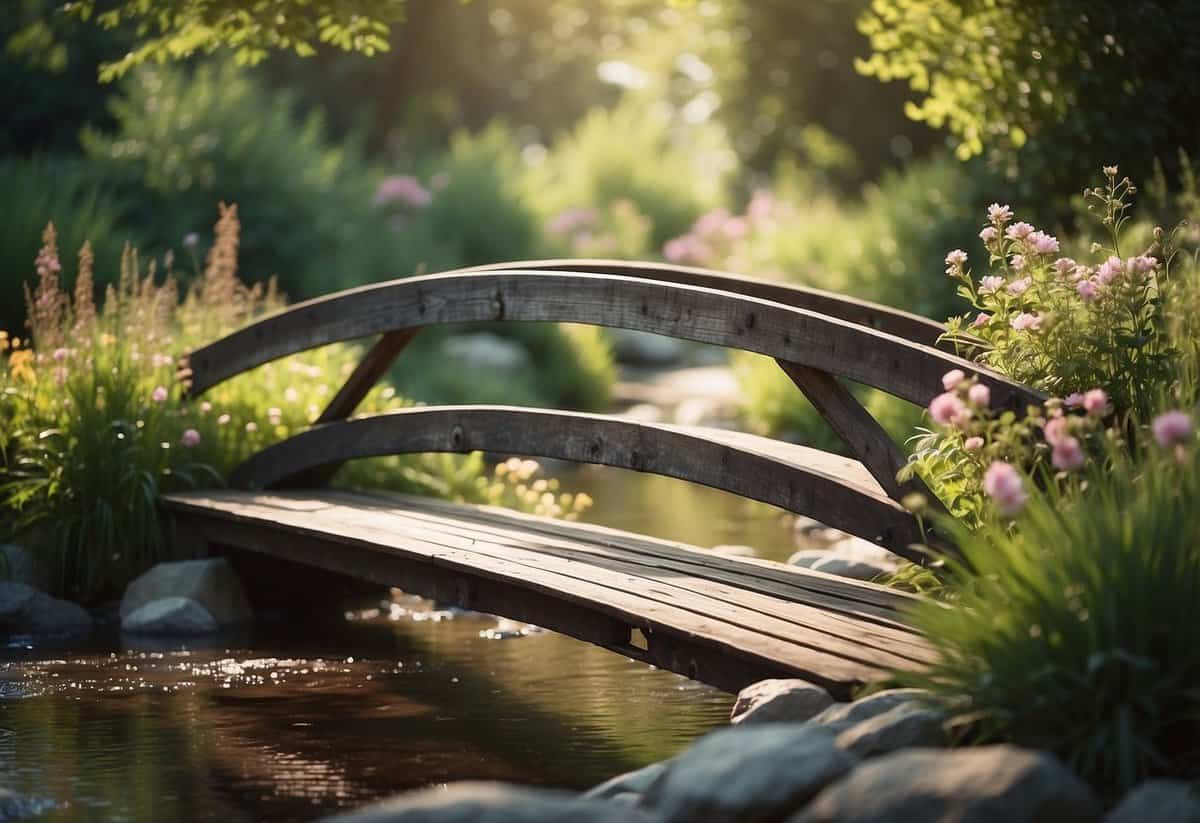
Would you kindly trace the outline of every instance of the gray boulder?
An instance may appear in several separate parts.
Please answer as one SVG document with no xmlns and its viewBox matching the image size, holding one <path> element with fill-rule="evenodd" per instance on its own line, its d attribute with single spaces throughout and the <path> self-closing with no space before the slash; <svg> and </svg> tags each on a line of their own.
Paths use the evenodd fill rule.
<svg viewBox="0 0 1200 823">
<path fill-rule="evenodd" d="M 836 745 L 863 759 L 877 756 L 912 747 L 933 747 L 945 745 L 946 735 L 943 726 L 944 716 L 939 712 L 913 701 L 906 701 L 883 713 L 862 721 L 842 731 L 836 738 Z"/>
<path fill-rule="evenodd" d="M 1200 798 L 1192 784 L 1170 780 L 1151 780 L 1136 786 L 1105 819 L 1105 823 L 1156 823 L 1160 821 L 1175 823 L 1200 823 Z"/>
<path fill-rule="evenodd" d="M 35 587 L 39 586 L 41 582 L 36 563 L 31 553 L 22 546 L 13 544 L 1 544 L 0 549 L 0 581 L 20 583 Z"/>
<path fill-rule="evenodd" d="M 443 345 L 443 354 L 457 367 L 493 372 L 514 373 L 524 371 L 530 367 L 532 361 L 529 353 L 522 344 L 488 332 L 478 332 L 449 338 Z"/>
<path fill-rule="evenodd" d="M 801 807 L 822 789 L 849 772 L 857 759 L 836 747 L 829 731 L 800 724 L 776 724 L 731 727 L 709 734 L 673 760 L 664 774 L 647 790 L 641 803 L 670 823 L 690 821 L 753 823 L 778 820 Z"/>
<path fill-rule="evenodd" d="M 513 786 L 499 783 L 465 782 L 452 784 L 446 789 L 436 788 L 409 793 L 353 811 L 321 819 L 327 823 L 653 823 L 655 817 L 626 804 L 585 798 L 566 792 Z"/>
<path fill-rule="evenodd" d="M 221 628 L 250 620 L 252 615 L 248 599 L 242 584 L 233 569 L 223 557 L 158 564 L 130 583 L 125 592 L 120 607 L 122 625 L 130 614 L 153 601 L 168 598 L 187 598 L 204 607 Z"/>
<path fill-rule="evenodd" d="M 90 614 L 78 604 L 56 598 L 22 583 L 0 582 L 0 628 L 11 634 L 46 635 L 77 635 L 90 633 L 94 621 Z"/>
<path fill-rule="evenodd" d="M 220 628 L 215 618 L 203 605 L 189 598 L 173 596 L 151 601 L 127 614 L 120 623 L 123 631 L 135 634 L 166 635 L 178 636 L 207 634 L 215 632 Z"/>
<path fill-rule="evenodd" d="M 731 712 L 731 722 L 735 724 L 749 724 L 769 722 L 805 722 L 833 704 L 833 699 L 823 688 L 801 679 L 768 679 L 750 685 L 740 691 Z"/>
<path fill-rule="evenodd" d="M 918 700 L 928 694 L 924 690 L 909 688 L 880 691 L 852 702 L 834 704 L 811 719 L 813 723 L 825 725 L 835 725 L 847 727 L 887 712 L 900 705 Z"/>
<path fill-rule="evenodd" d="M 669 761 L 651 763 L 640 769 L 616 776 L 593 788 L 584 794 L 584 798 L 605 799 L 615 799 L 620 796 L 632 794 L 641 796 L 666 770 Z"/>
<path fill-rule="evenodd" d="M 789 823 L 1003 823 L 1100 823 L 1101 806 L 1085 784 L 1049 754 L 1003 745 L 946 751 L 915 748 L 878 758 L 859 766 L 846 778 L 824 790 L 805 810 L 789 819 Z"/>
<path fill-rule="evenodd" d="M 58 804 L 48 798 L 34 797 L 20 794 L 4 788 L 0 787 L 0 823 L 6 823 L 42 815 L 54 809 Z"/>
<path fill-rule="evenodd" d="M 672 338 L 647 332 L 614 328 L 607 330 L 612 343 L 614 356 L 618 362 L 634 365 L 651 366 L 662 366 L 676 364 L 682 360 L 687 349 L 683 342 Z"/>
</svg>

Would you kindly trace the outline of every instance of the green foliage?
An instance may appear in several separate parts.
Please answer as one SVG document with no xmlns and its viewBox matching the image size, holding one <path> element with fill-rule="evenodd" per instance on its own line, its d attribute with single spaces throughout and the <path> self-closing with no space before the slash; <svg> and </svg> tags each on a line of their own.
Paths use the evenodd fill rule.
<svg viewBox="0 0 1200 823">
<path fill-rule="evenodd" d="M 161 284 L 127 252 L 117 286 L 109 289 L 100 312 L 92 301 L 91 255 L 82 253 L 74 298 L 61 289 L 57 239 L 50 228 L 37 258 L 38 282 L 31 301 L 32 338 L 24 342 L 0 331 L 0 539 L 18 533 L 31 542 L 61 593 L 88 600 L 116 596 L 129 579 L 171 553 L 171 537 L 157 511 L 160 492 L 215 483 L 252 453 L 311 424 L 361 358 L 360 347 L 334 345 L 271 363 L 216 387 L 200 401 L 184 402 L 174 381 L 175 353 L 193 348 L 283 305 L 273 287 L 248 289 L 236 277 L 239 226 L 235 208 L 224 208 L 207 262 L 181 300 L 176 284 L 181 274 L 169 267 Z M 339 482 L 512 507 L 549 516 L 574 517 L 591 503 L 585 495 L 567 496 L 531 460 L 497 467 L 490 475 L 480 455 L 417 455 L 356 462 L 338 477 Z M 389 411 L 409 404 L 389 386 L 377 386 L 359 407 L 364 414 Z M 612 366 L 594 340 L 579 345 L 596 361 Z"/>
<path fill-rule="evenodd" d="M 672 129 L 671 120 L 632 101 L 611 110 L 594 109 L 584 116 L 569 134 L 559 135 L 531 181 L 541 213 L 550 218 L 567 210 L 588 207 L 606 211 L 619 201 L 629 201 L 649 221 L 651 240 L 656 246 L 685 231 L 702 211 L 718 203 L 723 193 L 724 170 L 729 164 L 729 152 L 711 130 L 698 129 L 691 136 Z"/>
<path fill-rule="evenodd" d="M 436 259 L 441 252 L 417 232 L 395 232 L 372 202 L 375 181 L 352 143 L 335 148 L 327 142 L 319 115 L 296 119 L 292 95 L 268 92 L 253 73 L 225 64 L 204 64 L 189 72 L 178 68 L 147 66 L 130 75 L 113 109 L 119 128 L 111 135 L 89 130 L 83 138 L 89 159 L 98 173 L 129 201 L 128 223 L 144 228 L 144 241 L 151 249 L 180 251 L 183 238 L 209 224 L 214 202 L 238 202 L 249 226 L 242 239 L 241 257 L 247 270 L 279 273 L 281 287 L 293 297 L 307 297 L 374 280 L 411 274 L 421 263 Z"/>
<path fill-rule="evenodd" d="M 64 10 L 84 21 L 94 20 L 99 26 L 110 29 L 126 26 L 135 30 L 140 42 L 120 59 L 100 65 L 100 77 L 106 81 L 120 77 L 132 67 L 152 61 L 176 60 L 226 47 L 232 48 L 239 65 L 259 63 L 272 50 L 291 50 L 301 56 L 312 56 L 318 43 L 326 43 L 346 51 L 354 51 L 369 56 L 388 48 L 389 25 L 403 17 L 404 0 L 275 0 L 269 3 L 246 3 L 239 0 L 126 0 L 98 5 L 96 0 L 79 0 L 64 6 Z"/>
<path fill-rule="evenodd" d="M 917 606 L 912 619 L 940 653 L 940 661 L 921 674 L 900 676 L 905 682 L 929 688 L 947 705 L 969 742 L 1003 740 L 1054 751 L 1110 799 L 1150 776 L 1198 777 L 1200 717 L 1200 539 L 1200 466 L 1194 440 L 1172 452 L 1152 445 L 1141 463 L 1113 450 L 1105 466 L 1091 475 L 1085 495 L 1035 492 L 1015 530 L 999 525 L 957 535 L 966 562 L 952 563 L 946 602 L 928 602 Z"/>
<path fill-rule="evenodd" d="M 1141 2 L 1076 0 L 873 0 L 871 10 L 860 19 L 860 29 L 870 40 L 873 55 L 859 64 L 859 69 L 882 80 L 905 80 L 922 99 L 908 108 L 909 116 L 955 135 L 959 157 L 968 158 L 988 150 L 1014 179 L 1020 174 L 1029 194 L 1045 199 L 1062 198 L 1099 162 L 1121 158 L 1141 180 L 1148 178 L 1155 158 L 1170 162 L 1179 148 L 1194 152 L 1198 138 L 1189 112 L 1200 90 L 1200 48 L 1194 34 L 1200 24 L 1200 6 L 1188 0 Z"/>
<path fill-rule="evenodd" d="M 19 335 L 24 333 L 24 286 L 41 241 L 41 233 L 47 223 L 55 221 L 63 247 L 78 249 L 88 237 L 97 238 L 96 257 L 112 271 L 119 260 L 123 242 L 137 242 L 137 236 L 127 233 L 121 221 L 121 203 L 107 192 L 77 160 L 59 157 L 37 157 L 26 159 L 11 157 L 0 158 L 0 212 L 5 215 L 0 224 L 0 327 Z"/>
</svg>

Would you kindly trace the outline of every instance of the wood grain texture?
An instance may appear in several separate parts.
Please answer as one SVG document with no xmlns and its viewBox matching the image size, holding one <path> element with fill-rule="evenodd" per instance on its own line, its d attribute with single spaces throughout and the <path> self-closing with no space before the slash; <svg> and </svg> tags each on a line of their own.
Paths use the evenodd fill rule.
<svg viewBox="0 0 1200 823">
<path fill-rule="evenodd" d="M 604 259 L 551 259 L 494 264 L 465 268 L 460 271 L 532 270 L 541 271 L 549 270 L 587 272 L 632 277 L 715 289 L 771 301 L 813 311 L 861 325 L 918 343 L 954 352 L 952 344 L 938 342 L 946 326 L 922 316 L 875 303 L 818 289 L 709 269 L 661 263 Z"/>
<path fill-rule="evenodd" d="M 215 543 L 287 558 L 460 605 L 533 622 L 733 691 L 765 676 L 798 676 L 822 684 L 840 696 L 894 668 L 915 669 L 933 659 L 933 650 L 903 623 L 904 606 L 915 599 L 869 584 L 841 581 L 831 590 L 826 575 L 762 561 L 752 564 L 663 541 L 576 524 L 400 496 L 374 496 L 331 491 L 257 494 L 233 490 L 168 495 L 163 504 L 186 528 Z M 650 640 L 647 651 L 631 646 L 629 632 L 636 627 Z M 615 533 L 638 549 L 613 547 Z M 877 612 L 893 615 L 891 621 L 879 619 Z"/>
<path fill-rule="evenodd" d="M 479 451 L 534 456 L 613 466 L 689 480 L 812 517 L 833 527 L 871 541 L 918 563 L 927 559 L 919 526 L 909 513 L 888 495 L 858 462 L 822 451 L 736 432 L 637 422 L 601 415 L 497 406 L 414 407 L 315 427 L 258 452 L 235 471 L 230 481 L 235 488 L 260 489 L 276 487 L 297 488 L 292 479 L 348 460 L 404 453 Z"/>
<path fill-rule="evenodd" d="M 188 358 L 194 394 L 263 363 L 325 344 L 421 326 L 479 321 L 575 322 L 644 331 L 769 355 L 870 385 L 923 406 L 941 391 L 941 375 L 955 367 L 976 375 L 991 388 L 994 406 L 1022 411 L 1027 404 L 1041 401 L 1041 394 L 943 351 L 816 312 L 725 291 L 637 278 L 567 272 L 504 270 L 416 277 L 367 286 L 296 305 L 196 351 Z"/>
</svg>

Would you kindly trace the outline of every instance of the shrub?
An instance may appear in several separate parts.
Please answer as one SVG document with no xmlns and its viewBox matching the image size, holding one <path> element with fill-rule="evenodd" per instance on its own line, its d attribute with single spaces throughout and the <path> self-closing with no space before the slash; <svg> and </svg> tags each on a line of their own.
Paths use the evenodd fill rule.
<svg viewBox="0 0 1200 823">
<path fill-rule="evenodd" d="M 82 137 L 89 160 L 107 182 L 130 201 L 129 223 L 145 229 L 144 243 L 154 250 L 180 249 L 181 240 L 209 223 L 213 202 L 238 202 L 250 226 L 242 238 L 241 257 L 248 270 L 279 273 L 281 288 L 294 297 L 308 297 L 369 281 L 407 275 L 440 253 L 426 235 L 390 230 L 384 214 L 373 206 L 374 178 L 351 141 L 337 148 L 328 143 L 320 116 L 297 117 L 290 94 L 266 90 L 255 74 L 227 63 L 203 63 L 190 72 L 177 67 L 146 66 L 130 74 L 112 108 L 118 127 L 112 135 L 89 129 Z"/>
<path fill-rule="evenodd" d="M 184 402 L 172 381 L 175 367 L 171 353 L 189 349 L 283 304 L 273 286 L 248 288 L 236 278 L 239 226 L 235 208 L 224 209 L 206 265 L 180 300 L 173 269 L 158 283 L 153 264 L 144 271 L 132 250 L 124 255 L 118 285 L 109 288 L 101 308 L 91 301 L 92 260 L 87 246 L 81 253 L 74 298 L 62 290 L 56 233 L 49 227 L 37 260 L 38 282 L 30 297 L 32 340 L 0 333 L 0 508 L 5 535 L 23 533 L 31 539 L 61 592 L 87 600 L 116 596 L 126 581 L 171 552 L 171 539 L 156 509 L 159 492 L 214 483 L 249 454 L 311 424 L 362 354 L 355 346 L 332 346 L 269 364 L 214 388 L 200 401 Z M 555 516 L 574 516 L 589 504 L 586 496 L 565 497 L 528 462 L 495 470 L 489 478 L 481 456 L 417 455 L 354 463 L 340 480 L 477 502 L 497 503 Z M 360 407 L 361 412 L 385 411 L 407 404 L 389 387 L 377 386 Z M 280 406 L 265 407 L 275 397 Z"/>
<path fill-rule="evenodd" d="M 952 604 L 928 602 L 916 607 L 912 620 L 940 653 L 940 661 L 919 675 L 901 675 L 903 681 L 931 689 L 957 719 L 966 742 L 1001 740 L 1053 750 L 1110 799 L 1150 776 L 1172 776 L 1194 779 L 1200 774 L 1200 691 L 1200 518 L 1200 463 L 1193 434 L 1185 432 L 1176 424 L 1154 427 L 1164 445 L 1143 445 L 1139 462 L 1117 448 L 1108 451 L 1081 494 L 1031 488 L 1029 501 L 1014 530 L 1005 524 L 987 525 L 973 533 L 959 527 L 957 534 L 964 561 L 951 561 L 946 595 Z"/>
<path fill-rule="evenodd" d="M 121 223 L 120 203 L 97 183 L 77 161 L 61 157 L 37 157 L 29 159 L 7 157 L 0 160 L 0 210 L 5 216 L 0 223 L 0 326 L 23 336 L 23 283 L 41 242 L 41 233 L 46 224 L 59 215 L 68 216 L 56 224 L 60 241 L 65 247 L 78 249 L 87 238 L 97 238 L 93 253 L 111 271 L 120 257 L 122 243 L 138 241 L 137 235 L 127 234 Z"/>
<path fill-rule="evenodd" d="M 572 131 L 556 139 L 531 180 L 541 212 L 549 219 L 569 209 L 588 208 L 605 211 L 618 201 L 628 201 L 649 220 L 651 241 L 657 246 L 684 231 L 699 214 L 720 200 L 730 154 L 711 130 L 694 129 L 688 134 L 693 143 L 684 143 L 684 134 L 673 132 L 670 118 L 629 100 L 613 109 L 593 109 L 579 121 Z"/>
</svg>

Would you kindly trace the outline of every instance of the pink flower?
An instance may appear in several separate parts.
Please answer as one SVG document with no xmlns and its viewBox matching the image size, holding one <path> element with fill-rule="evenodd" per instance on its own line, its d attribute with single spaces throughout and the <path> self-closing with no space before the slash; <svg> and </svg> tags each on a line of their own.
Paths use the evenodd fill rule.
<svg viewBox="0 0 1200 823">
<path fill-rule="evenodd" d="M 773 216 L 776 206 L 774 197 L 768 189 L 758 189 L 753 194 L 746 210 L 746 216 L 752 221 L 760 221 L 768 219 Z"/>
<path fill-rule="evenodd" d="M 1008 238 L 1015 240 L 1024 240 L 1037 230 L 1029 223 L 1022 221 L 1014 224 L 1006 229 L 1005 234 Z"/>
<path fill-rule="evenodd" d="M 245 431 L 248 433 L 254 433 L 258 431 L 257 423 L 253 421 L 250 421 L 245 424 Z"/>
<path fill-rule="evenodd" d="M 1143 276 L 1152 272 L 1157 268 L 1158 260 L 1151 256 L 1142 255 L 1137 257 L 1130 258 L 1126 262 L 1126 269 L 1131 275 Z"/>
<path fill-rule="evenodd" d="M 1013 329 L 1018 331 L 1037 330 L 1040 326 L 1042 322 L 1042 317 L 1035 313 L 1026 313 L 1024 312 L 1019 314 L 1009 322 Z"/>
<path fill-rule="evenodd" d="M 1001 225 L 1008 222 L 1012 217 L 1012 211 L 1008 205 L 1002 205 L 998 203 L 994 203 L 989 206 L 987 211 L 989 219 L 993 224 Z"/>
<path fill-rule="evenodd" d="M 586 208 L 568 208 L 560 212 L 547 222 L 546 228 L 549 233 L 556 235 L 566 235 L 586 227 L 592 226 L 596 220 L 596 211 Z"/>
<path fill-rule="evenodd" d="M 749 224 L 746 218 L 740 217 L 732 217 L 726 221 L 722 227 L 722 231 L 725 236 L 733 240 L 743 239 L 749 232 Z"/>
<path fill-rule="evenodd" d="M 168 390 L 162 386 L 158 386 L 153 391 L 151 395 L 153 402 L 161 404 L 165 402 L 168 398 Z"/>
<path fill-rule="evenodd" d="M 972 327 L 980 327 L 987 324 L 991 319 L 991 315 L 980 311 L 974 319 L 972 323 Z"/>
<path fill-rule="evenodd" d="M 978 436 L 972 436 L 965 439 L 963 446 L 966 451 L 978 451 L 983 447 L 984 441 L 982 437 Z"/>
<path fill-rule="evenodd" d="M 1078 440 L 1074 437 L 1067 436 L 1061 439 L 1053 445 L 1052 454 L 1052 464 L 1058 469 L 1064 471 L 1075 471 L 1082 468 L 1085 462 L 1085 457 Z"/>
<path fill-rule="evenodd" d="M 1108 409 L 1108 397 L 1105 391 L 1099 388 L 1094 388 L 1084 393 L 1082 405 L 1085 410 L 1089 415 L 1098 416 L 1105 414 Z"/>
<path fill-rule="evenodd" d="M 208 401 L 202 401 L 200 404 L 200 410 L 201 414 L 206 414 L 212 410 L 212 404 Z"/>
<path fill-rule="evenodd" d="M 1154 418 L 1151 425 L 1153 434 L 1159 445 L 1165 448 L 1185 442 L 1189 439 L 1192 429 L 1192 418 L 1186 413 L 1179 410 L 1171 410 Z"/>
<path fill-rule="evenodd" d="M 1090 278 L 1093 273 L 1092 269 L 1089 267 L 1081 265 L 1077 265 L 1070 273 L 1071 278 L 1077 281 Z"/>
<path fill-rule="evenodd" d="M 1046 255 L 1059 253 L 1060 247 L 1059 241 L 1053 236 L 1040 231 L 1035 231 L 1028 236 L 1027 241 L 1030 246 L 1036 253 Z"/>
<path fill-rule="evenodd" d="M 990 405 L 990 391 L 989 387 L 981 383 L 976 383 L 969 388 L 968 393 L 968 398 L 976 407 L 985 408 Z"/>
<path fill-rule="evenodd" d="M 942 382 L 944 389 L 948 392 L 953 390 L 961 384 L 965 379 L 966 375 L 961 369 L 954 369 L 944 374 L 942 378 Z"/>
<path fill-rule="evenodd" d="M 988 226 L 980 231 L 979 236 L 985 243 L 989 243 L 998 238 L 999 234 L 998 230 L 992 226 Z"/>
<path fill-rule="evenodd" d="M 1056 445 L 1069 437 L 1068 428 L 1068 423 L 1066 417 L 1057 417 L 1048 421 L 1044 428 L 1044 435 L 1047 442 L 1052 445 Z"/>
<path fill-rule="evenodd" d="M 432 195 L 415 177 L 408 175 L 396 175 L 384 179 L 379 185 L 374 198 L 375 205 L 380 205 L 397 202 L 406 207 L 417 209 L 428 205 L 432 200 Z"/>
<path fill-rule="evenodd" d="M 1010 264 L 1014 270 L 1020 271 L 1024 269 L 1026 265 L 1026 259 L 1024 255 L 1018 254 L 1013 254 L 1010 259 Z"/>
<path fill-rule="evenodd" d="M 1077 264 L 1073 259 L 1065 257 L 1061 257 L 1054 261 L 1054 267 L 1060 276 L 1065 277 L 1077 268 Z"/>
<path fill-rule="evenodd" d="M 1096 279 L 1103 285 L 1107 285 L 1123 273 L 1124 265 L 1120 258 L 1115 256 L 1111 256 L 1096 269 Z"/>
<path fill-rule="evenodd" d="M 969 419 L 970 412 L 956 393 L 952 391 L 948 391 L 934 398 L 930 403 L 929 410 L 931 417 L 936 423 L 944 425 L 959 425 Z"/>
<path fill-rule="evenodd" d="M 1003 277 L 995 275 L 991 275 L 981 278 L 979 290 L 982 293 L 989 293 L 994 292 L 1003 286 L 1005 281 Z"/>
<path fill-rule="evenodd" d="M 1086 304 L 1094 301 L 1098 292 L 1097 286 L 1095 282 L 1089 279 L 1085 279 L 1079 281 L 1076 285 L 1076 290 L 1080 297 Z"/>
<path fill-rule="evenodd" d="M 955 268 L 961 268 L 968 261 L 968 255 L 963 249 L 955 249 L 946 254 L 945 263 L 948 267 Z"/>
<path fill-rule="evenodd" d="M 1066 396 L 1063 401 L 1065 406 L 1073 408 L 1082 406 L 1084 401 L 1084 395 L 1078 392 L 1074 392 Z"/>
<path fill-rule="evenodd" d="M 1016 515 L 1023 508 L 1027 498 L 1020 475 L 1010 464 L 1000 461 L 994 461 L 986 470 L 983 483 L 985 492 L 996 504 L 999 511 L 1003 516 L 1010 517 Z"/>
<path fill-rule="evenodd" d="M 52 356 L 56 362 L 62 362 L 68 357 L 70 353 L 68 349 L 63 347 L 61 347 L 54 350 Z"/>
<path fill-rule="evenodd" d="M 693 233 L 701 237 L 706 237 L 717 233 L 731 217 L 729 211 L 723 208 L 716 208 L 700 216 L 695 222 L 692 229 Z"/>
<path fill-rule="evenodd" d="M 712 250 L 705 242 L 695 235 L 688 234 L 668 241 L 664 247 L 663 254 L 668 261 L 676 263 L 703 263 L 712 255 Z"/>
<path fill-rule="evenodd" d="M 1010 294 L 1018 296 L 1024 293 L 1032 284 L 1032 277 L 1027 276 L 1016 280 L 1009 284 L 1006 290 Z"/>
<path fill-rule="evenodd" d="M 192 448 L 198 445 L 201 440 L 201 435 L 196 429 L 190 428 L 182 432 L 181 441 L 182 445 L 188 448 Z"/>
</svg>

